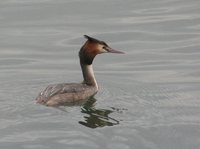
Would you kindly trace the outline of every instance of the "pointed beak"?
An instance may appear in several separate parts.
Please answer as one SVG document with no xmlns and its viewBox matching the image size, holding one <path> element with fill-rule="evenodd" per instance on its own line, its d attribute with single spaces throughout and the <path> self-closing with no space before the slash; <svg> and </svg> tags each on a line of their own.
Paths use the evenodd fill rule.
<svg viewBox="0 0 200 149">
<path fill-rule="evenodd" d="M 109 47 L 106 47 L 106 49 L 108 52 L 109 53 L 124 54 L 126 53 L 116 50 L 115 50 Z"/>
</svg>

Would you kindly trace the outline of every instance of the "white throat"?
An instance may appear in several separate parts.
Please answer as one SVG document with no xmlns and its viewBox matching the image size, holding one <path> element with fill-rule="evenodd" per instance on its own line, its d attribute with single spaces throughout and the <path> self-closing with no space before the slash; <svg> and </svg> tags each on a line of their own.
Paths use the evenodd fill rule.
<svg viewBox="0 0 200 149">
<path fill-rule="evenodd" d="M 97 87 L 98 90 L 98 86 L 95 78 L 93 69 L 92 65 L 82 64 L 81 65 L 82 70 L 84 81 L 84 83 L 88 84 L 86 85 L 91 85 Z"/>
</svg>

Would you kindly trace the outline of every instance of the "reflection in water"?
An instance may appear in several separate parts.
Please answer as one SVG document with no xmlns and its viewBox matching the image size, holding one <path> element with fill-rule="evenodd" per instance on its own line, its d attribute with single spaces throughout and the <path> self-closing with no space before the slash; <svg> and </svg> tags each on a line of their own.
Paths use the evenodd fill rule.
<svg viewBox="0 0 200 149">
<path fill-rule="evenodd" d="M 94 128 L 107 126 L 111 126 L 119 124 L 119 121 L 114 119 L 114 118 L 109 117 L 109 113 L 110 114 L 115 111 L 104 109 L 96 109 L 95 106 L 96 99 L 94 98 L 92 98 L 89 100 L 85 103 L 84 102 L 82 109 L 81 107 L 81 112 L 87 114 L 87 116 L 84 116 L 85 121 L 79 121 L 79 123 L 87 127 Z"/>
<path fill-rule="evenodd" d="M 79 124 L 81 124 L 87 127 L 92 128 L 102 127 L 107 126 L 111 126 L 119 124 L 119 120 L 117 120 L 113 118 L 110 117 L 109 114 L 116 112 L 120 113 L 126 109 L 120 109 L 112 107 L 109 108 L 111 109 L 96 109 L 95 106 L 96 99 L 93 96 L 91 99 L 87 100 L 85 100 L 73 103 L 62 105 L 64 106 L 54 107 L 64 112 L 68 112 L 66 108 L 66 107 L 73 106 L 82 106 L 81 111 L 83 113 L 88 115 L 83 117 L 85 121 L 79 121 Z"/>
</svg>

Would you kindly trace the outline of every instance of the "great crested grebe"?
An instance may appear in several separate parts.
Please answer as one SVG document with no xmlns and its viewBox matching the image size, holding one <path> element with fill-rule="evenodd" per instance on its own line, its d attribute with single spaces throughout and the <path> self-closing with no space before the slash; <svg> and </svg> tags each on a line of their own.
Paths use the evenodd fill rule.
<svg viewBox="0 0 200 149">
<path fill-rule="evenodd" d="M 84 37 L 88 39 L 87 40 L 83 46 L 81 48 L 79 52 L 80 65 L 82 70 L 83 78 L 83 82 L 81 83 L 66 83 L 50 85 L 43 91 L 40 93 L 36 99 L 37 103 L 38 103 L 49 106 L 55 106 L 64 104 L 69 103 L 77 102 L 86 99 L 84 100 L 88 99 L 96 94 L 98 90 L 98 86 L 94 75 L 92 64 L 93 60 L 97 54 L 106 53 L 116 53 L 123 54 L 123 52 L 115 50 L 110 47 L 103 41 L 98 40 L 94 38 L 84 35 Z"/>
</svg>

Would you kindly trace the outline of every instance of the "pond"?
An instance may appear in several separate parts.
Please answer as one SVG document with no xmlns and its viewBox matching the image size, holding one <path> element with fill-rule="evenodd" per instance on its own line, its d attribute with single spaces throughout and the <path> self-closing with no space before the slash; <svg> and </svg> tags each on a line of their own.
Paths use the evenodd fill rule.
<svg viewBox="0 0 200 149">
<path fill-rule="evenodd" d="M 200 60 L 200 1 L 192 0 L 167 0 L 163 1 L 157 0 L 128 0 L 124 1 L 114 0 L 87 0 L 83 1 L 77 0 L 8 0 L 0 2 L 0 110 L 0 149 L 56 149 L 144 149 L 196 149 L 200 147 Z M 93 98 L 82 104 L 66 106 L 61 106 L 56 108 L 43 106 L 35 103 L 35 99 L 41 90 L 50 84 L 60 83 L 81 82 L 82 76 L 78 56 L 79 49 L 86 40 L 82 35 L 86 34 L 106 42 L 112 47 L 126 53 L 122 55 L 112 54 L 103 54 L 96 57 L 94 63 L 95 74 L 100 90 Z"/>
</svg>

